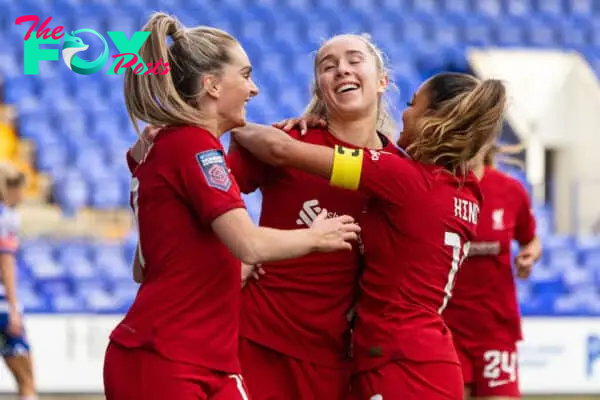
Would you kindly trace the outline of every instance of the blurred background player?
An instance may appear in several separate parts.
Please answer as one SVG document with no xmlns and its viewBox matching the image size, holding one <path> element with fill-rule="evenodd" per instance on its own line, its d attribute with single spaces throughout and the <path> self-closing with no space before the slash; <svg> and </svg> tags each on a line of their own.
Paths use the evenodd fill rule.
<svg viewBox="0 0 600 400">
<path fill-rule="evenodd" d="M 260 281 L 250 280 L 242 293 L 240 360 L 245 381 L 253 400 L 284 399 L 345 399 L 348 393 L 350 370 L 348 354 L 350 339 L 349 313 L 355 300 L 359 267 L 357 253 L 337 252 L 329 254 L 312 254 L 301 258 L 263 265 L 265 275 Z M 386 107 L 385 95 L 389 80 L 382 53 L 366 36 L 342 35 L 328 39 L 317 52 L 314 64 L 314 95 L 304 114 L 327 120 L 327 127 L 315 126 L 302 133 L 294 129 L 289 135 L 305 142 L 327 146 L 366 147 L 381 149 L 390 142 L 385 135 L 393 136 L 393 122 Z M 273 168 L 256 159 L 246 149 L 235 147 L 230 150 L 228 157 L 232 171 L 243 192 L 250 193 L 258 189 L 262 192 L 261 226 L 284 229 L 310 226 L 322 208 L 334 215 L 349 215 L 359 219 L 368 199 L 364 194 L 331 187 L 328 181 L 291 168 Z"/>
<path fill-rule="evenodd" d="M 19 245 L 19 219 L 14 209 L 22 202 L 25 183 L 25 176 L 9 163 L 0 163 L 0 270 L 1 274 L 0 299 L 0 353 L 3 357 L 7 366 L 12 373 L 17 383 L 20 400 L 37 400 L 33 374 L 32 360 L 29 343 L 26 339 L 22 313 L 22 307 L 17 298 L 17 286 L 16 255 Z"/>
<path fill-rule="evenodd" d="M 443 316 L 451 330 L 462 367 L 467 397 L 487 399 L 512 399 L 521 397 L 519 390 L 517 344 L 522 338 L 520 316 L 511 259 L 511 241 L 517 241 L 521 248 L 515 260 L 516 275 L 521 279 L 527 279 L 531 273 L 533 265 L 541 256 L 541 244 L 536 235 L 536 224 L 528 194 L 520 182 L 494 168 L 494 159 L 499 150 L 495 145 L 482 149 L 472 162 L 472 170 L 478 178 L 485 199 L 480 215 L 476 238 L 472 241 L 469 254 L 458 273 L 452 298 Z"/>
<path fill-rule="evenodd" d="M 464 391 L 460 364 L 449 332 L 440 315 L 447 305 L 456 273 L 468 249 L 468 242 L 474 237 L 481 196 L 475 176 L 467 170 L 467 164 L 482 147 L 496 139 L 502 121 L 506 98 L 504 85 L 498 80 L 480 81 L 470 75 L 446 73 L 434 76 L 423 84 L 403 114 L 404 129 L 400 141 L 408 156 L 400 150 L 392 152 L 344 148 L 336 145 L 336 150 L 297 141 L 273 128 L 269 133 L 251 126 L 235 129 L 235 139 L 265 162 L 299 168 L 329 179 L 332 185 L 363 192 L 371 198 L 362 221 L 366 265 L 361 277 L 360 294 L 357 305 L 353 344 L 355 374 L 352 379 L 352 395 L 357 399 L 399 399 L 416 400 L 440 398 L 462 400 Z"/>
<path fill-rule="evenodd" d="M 326 220 L 324 211 L 310 228 L 284 231 L 255 227 L 245 209 L 237 184 L 230 175 L 219 138 L 224 132 L 245 124 L 245 105 L 258 91 L 251 78 L 251 66 L 246 54 L 235 38 L 223 31 L 208 27 L 184 28 L 175 17 L 156 12 L 143 28 L 151 34 L 139 51 L 143 61 L 157 63 L 159 59 L 171 64 L 170 74 L 135 75 L 130 68 L 125 74 L 125 100 L 130 117 L 137 129 L 138 119 L 162 128 L 155 136 L 150 150 L 134 171 L 131 186 L 131 204 L 140 231 L 135 266 L 139 266 L 142 283 L 133 304 L 125 317 L 112 332 L 105 359 L 104 380 L 107 400 L 199 399 L 248 400 L 238 360 L 241 264 L 236 257 L 248 264 L 301 256 L 313 251 L 351 250 L 353 246 L 345 241 L 355 239 L 358 228 L 347 215 Z"/>
</svg>

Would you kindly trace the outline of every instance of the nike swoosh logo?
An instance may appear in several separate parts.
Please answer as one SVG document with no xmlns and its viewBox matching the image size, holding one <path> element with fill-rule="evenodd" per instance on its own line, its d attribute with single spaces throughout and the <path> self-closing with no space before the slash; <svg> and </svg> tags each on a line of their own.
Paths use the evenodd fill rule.
<svg viewBox="0 0 600 400">
<path fill-rule="evenodd" d="M 511 382 L 510 380 L 503 380 L 497 381 L 491 380 L 493 381 L 489 381 L 488 386 L 492 388 L 500 386 L 505 385 Z"/>
</svg>

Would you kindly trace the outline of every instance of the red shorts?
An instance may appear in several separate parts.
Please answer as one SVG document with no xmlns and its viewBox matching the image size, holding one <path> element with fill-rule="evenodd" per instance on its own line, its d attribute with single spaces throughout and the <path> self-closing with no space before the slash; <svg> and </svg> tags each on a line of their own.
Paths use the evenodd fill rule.
<svg viewBox="0 0 600 400">
<path fill-rule="evenodd" d="M 391 361 L 381 367 L 356 374 L 352 377 L 351 390 L 353 400 L 380 400 L 391 399 L 414 400 L 464 400 L 463 380 L 460 366 L 453 363 L 429 362 Z"/>
<path fill-rule="evenodd" d="M 516 344 L 501 344 L 478 346 L 467 349 L 455 340 L 456 348 L 462 368 L 463 372 L 465 386 L 470 386 L 472 397 L 510 397 L 521 398 L 520 394 L 518 378 L 518 361 L 516 349 Z"/>
<path fill-rule="evenodd" d="M 245 381 L 253 400 L 299 400 L 314 399 L 343 400 L 347 399 L 349 391 L 349 369 L 337 369 L 320 366 L 283 355 L 244 338 L 240 338 L 240 360 Z"/>
<path fill-rule="evenodd" d="M 229 375 L 213 371 L 200 367 L 171 361 L 151 351 L 143 349 L 128 349 L 112 343 L 107 347 L 104 366 L 104 387 L 107 400 L 163 400 L 167 399 L 188 400 L 250 400 L 241 375 Z"/>
</svg>

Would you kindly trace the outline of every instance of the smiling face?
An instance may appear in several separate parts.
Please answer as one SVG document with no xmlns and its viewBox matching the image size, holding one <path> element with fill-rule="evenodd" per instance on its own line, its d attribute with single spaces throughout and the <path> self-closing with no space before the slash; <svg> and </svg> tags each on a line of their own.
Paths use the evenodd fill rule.
<svg viewBox="0 0 600 400">
<path fill-rule="evenodd" d="M 407 107 L 403 112 L 402 116 L 403 124 L 403 130 L 397 144 L 401 147 L 405 149 L 412 143 L 413 143 L 418 134 L 417 125 L 419 119 L 424 116 L 429 106 L 429 100 L 427 92 L 427 88 L 424 83 L 413 96 L 412 100 L 407 103 Z"/>
<path fill-rule="evenodd" d="M 388 83 L 388 79 L 376 57 L 366 41 L 359 36 L 351 35 L 341 35 L 331 39 L 324 44 L 317 54 L 315 71 L 318 93 L 326 105 L 329 118 L 342 117 L 352 117 L 372 113 L 376 113 L 380 96 L 385 90 Z"/>
<path fill-rule="evenodd" d="M 231 62 L 224 67 L 220 79 L 220 83 L 222 87 L 222 93 L 217 104 L 217 109 L 220 115 L 231 125 L 231 129 L 238 126 L 242 126 L 246 124 L 246 104 L 250 99 L 258 94 L 258 89 L 252 79 L 252 67 L 245 51 L 240 45 L 235 45 L 230 49 Z"/>
<path fill-rule="evenodd" d="M 258 94 L 258 89 L 251 77 L 252 68 L 248 56 L 240 45 L 237 44 L 231 47 L 230 52 L 231 61 L 224 66 L 216 82 L 217 89 L 216 93 L 216 109 L 219 116 L 222 121 L 221 125 L 225 131 L 241 126 L 245 125 L 245 106 L 250 99 Z"/>
</svg>

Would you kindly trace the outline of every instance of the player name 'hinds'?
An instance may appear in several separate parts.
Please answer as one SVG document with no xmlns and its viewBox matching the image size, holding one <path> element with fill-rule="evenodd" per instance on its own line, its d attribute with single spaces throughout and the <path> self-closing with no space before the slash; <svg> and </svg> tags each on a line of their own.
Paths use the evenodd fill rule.
<svg viewBox="0 0 600 400">
<path fill-rule="evenodd" d="M 477 204 L 467 200 L 454 197 L 454 216 L 470 223 L 477 225 L 478 221 L 480 208 Z M 469 250 L 468 256 L 497 255 L 500 253 L 500 242 L 496 241 L 490 242 L 471 242 Z"/>
<path fill-rule="evenodd" d="M 472 224 L 477 225 L 480 210 L 479 205 L 471 201 L 455 197 L 454 198 L 454 216 Z"/>
</svg>

